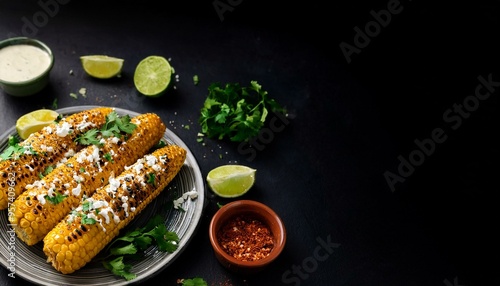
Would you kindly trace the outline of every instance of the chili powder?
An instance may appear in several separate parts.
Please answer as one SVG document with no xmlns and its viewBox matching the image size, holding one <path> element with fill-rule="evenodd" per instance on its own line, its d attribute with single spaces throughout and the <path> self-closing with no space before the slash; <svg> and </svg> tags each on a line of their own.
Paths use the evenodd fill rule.
<svg viewBox="0 0 500 286">
<path fill-rule="evenodd" d="M 268 226 L 261 221 L 253 217 L 246 215 L 242 215 L 233 217 L 223 225 L 217 234 L 217 239 L 225 252 L 237 259 L 243 261 L 255 261 L 267 257 L 273 249 L 274 243 L 272 234 Z"/>
</svg>

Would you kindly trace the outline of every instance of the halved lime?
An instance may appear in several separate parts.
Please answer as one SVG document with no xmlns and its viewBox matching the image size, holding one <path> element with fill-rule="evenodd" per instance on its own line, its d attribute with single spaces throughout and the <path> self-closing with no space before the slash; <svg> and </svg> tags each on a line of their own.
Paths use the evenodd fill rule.
<svg viewBox="0 0 500 286">
<path fill-rule="evenodd" d="M 164 94 L 170 85 L 173 72 L 173 69 L 167 59 L 161 56 L 151 55 L 140 61 L 136 68 L 134 75 L 134 83 L 137 90 L 142 94 L 149 97 L 158 97 Z"/>
<path fill-rule="evenodd" d="M 39 109 L 26 114 L 20 117 L 16 122 L 16 129 L 19 135 L 23 139 L 28 138 L 30 134 L 34 133 L 40 130 L 44 127 L 54 123 L 59 114 L 56 111 L 48 109 Z"/>
<path fill-rule="evenodd" d="M 80 58 L 83 68 L 87 74 L 93 77 L 103 79 L 111 78 L 119 75 L 121 72 L 123 66 L 124 60 L 119 58 L 107 56 L 108 55 L 88 55 L 86 56 L 81 56 Z"/>
<path fill-rule="evenodd" d="M 207 176 L 207 182 L 209 186 L 216 195 L 226 198 L 232 198 L 241 196 L 249 191 L 254 184 L 255 180 L 256 169 L 241 165 L 222 165 L 211 170 Z"/>
</svg>

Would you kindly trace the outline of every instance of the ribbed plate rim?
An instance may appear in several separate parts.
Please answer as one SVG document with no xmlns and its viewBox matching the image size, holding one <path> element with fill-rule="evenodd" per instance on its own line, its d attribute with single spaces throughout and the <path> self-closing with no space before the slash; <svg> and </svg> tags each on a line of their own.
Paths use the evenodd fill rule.
<svg viewBox="0 0 500 286">
<path fill-rule="evenodd" d="M 186 149 L 187 155 L 184 166 L 172 183 L 175 190 L 169 190 L 177 193 L 177 197 L 186 192 L 196 190 L 198 194 L 197 199 L 186 201 L 183 206 L 185 211 L 173 210 L 163 213 L 166 225 L 174 227 L 173 231 L 179 232 L 180 242 L 177 250 L 170 254 L 157 251 L 157 247 L 152 247 L 146 251 L 146 256 L 143 263 L 139 262 L 132 264 L 141 269 L 136 278 L 129 281 L 115 276 L 103 268 L 99 270 L 95 267 L 88 269 L 88 265 L 72 274 L 66 275 L 59 273 L 49 263 L 30 263 L 30 261 L 15 261 L 15 276 L 38 285 L 52 286 L 57 285 L 73 286 L 86 285 L 95 285 L 99 286 L 110 285 L 124 286 L 137 284 L 151 278 L 173 263 L 176 258 L 180 256 L 189 243 L 196 232 L 201 220 L 205 198 L 205 188 L 200 168 L 194 155 L 185 143 L 171 130 L 167 128 L 162 138 L 170 144 L 176 144 Z M 0 213 L 0 263 L 10 274 L 8 257 L 10 257 L 12 252 L 7 241 L 9 228 L 7 218 L 7 211 L 3 209 Z M 16 238 L 14 255 L 18 247 L 30 254 L 35 262 L 45 258 L 40 245 L 28 247 L 23 242 Z M 162 196 L 169 192 L 164 192 L 148 206 L 154 208 L 149 211 L 149 216 L 157 212 L 165 212 L 162 203 L 172 199 L 168 195 Z M 70 114 L 93 108 L 108 106 L 86 105 L 62 108 L 55 110 L 61 114 Z M 9 136 L 17 133 L 14 125 L 0 136 L 0 154 L 5 147 Z M 136 116 L 141 113 L 125 109 L 112 106 L 118 114 Z M 143 211 L 133 221 L 147 220 Z M 130 227 L 134 227 L 133 222 Z"/>
</svg>

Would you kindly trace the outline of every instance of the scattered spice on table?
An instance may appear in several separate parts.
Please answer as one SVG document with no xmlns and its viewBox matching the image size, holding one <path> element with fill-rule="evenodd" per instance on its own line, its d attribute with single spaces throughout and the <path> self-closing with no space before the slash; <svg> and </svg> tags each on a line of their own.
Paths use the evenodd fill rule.
<svg viewBox="0 0 500 286">
<path fill-rule="evenodd" d="M 267 257 L 273 249 L 274 243 L 272 234 L 268 226 L 261 221 L 251 216 L 245 215 L 239 215 L 241 216 L 236 216 L 223 225 L 219 231 L 217 238 L 223 249 L 230 255 L 239 260 L 246 261 L 255 261 Z"/>
</svg>

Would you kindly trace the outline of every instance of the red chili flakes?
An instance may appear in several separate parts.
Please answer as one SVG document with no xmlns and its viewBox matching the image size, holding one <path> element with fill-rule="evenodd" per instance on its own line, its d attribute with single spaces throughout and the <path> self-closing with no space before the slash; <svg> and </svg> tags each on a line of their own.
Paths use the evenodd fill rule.
<svg viewBox="0 0 500 286">
<path fill-rule="evenodd" d="M 223 249 L 230 255 L 239 260 L 246 261 L 255 261 L 267 257 L 273 248 L 274 244 L 273 238 L 269 227 L 261 221 L 249 216 L 236 216 L 221 227 L 218 233 L 217 238 Z"/>
</svg>

